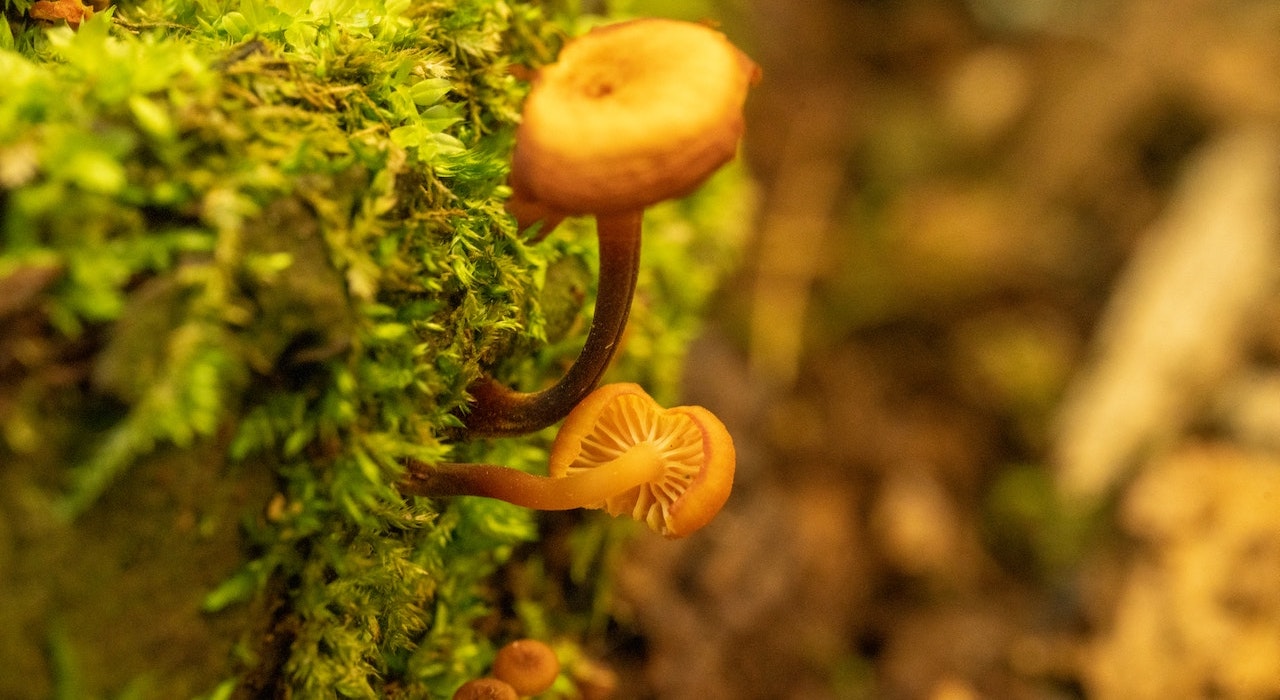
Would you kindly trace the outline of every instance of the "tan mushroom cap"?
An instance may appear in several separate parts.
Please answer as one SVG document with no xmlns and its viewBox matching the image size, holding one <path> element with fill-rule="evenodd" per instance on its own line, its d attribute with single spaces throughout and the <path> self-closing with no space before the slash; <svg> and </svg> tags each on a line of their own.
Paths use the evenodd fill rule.
<svg viewBox="0 0 1280 700">
<path fill-rule="evenodd" d="M 504 681 L 494 678 L 481 678 L 468 681 L 456 690 L 451 700 L 518 700 L 519 694 L 516 689 Z"/>
<path fill-rule="evenodd" d="M 554 650 L 546 643 L 533 639 L 517 639 L 505 645 L 497 652 L 494 662 L 492 672 L 495 677 L 509 684 L 522 696 L 538 695 L 551 687 L 560 672 L 560 664 Z"/>
<path fill-rule="evenodd" d="M 685 536 L 708 524 L 725 504 L 731 490 L 736 462 L 733 441 L 726 428 L 710 411 L 694 405 L 663 409 L 639 385 L 623 383 L 603 386 L 586 397 L 569 415 L 553 443 L 548 470 L 552 477 L 563 477 L 612 462 L 637 445 L 645 444 L 659 455 L 663 465 L 658 479 L 612 496 L 596 506 L 615 516 L 626 514 L 647 524 L 652 530 L 672 539 Z"/>
<path fill-rule="evenodd" d="M 557 62 L 540 69 L 523 109 L 513 161 L 512 181 L 518 198 L 569 214 L 601 214 L 639 209 L 662 200 L 686 195 L 735 155 L 744 127 L 742 109 L 749 86 L 759 78 L 759 68 L 718 31 L 699 24 L 665 19 L 640 19 L 598 28 L 564 45 Z"/>
</svg>

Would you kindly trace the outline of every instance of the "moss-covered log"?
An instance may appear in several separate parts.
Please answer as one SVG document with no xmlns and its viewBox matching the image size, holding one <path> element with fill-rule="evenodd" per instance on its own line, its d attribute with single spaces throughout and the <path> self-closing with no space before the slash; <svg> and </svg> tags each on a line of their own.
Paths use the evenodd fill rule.
<svg viewBox="0 0 1280 700">
<path fill-rule="evenodd" d="M 479 499 L 405 499 L 394 489 L 406 459 L 500 462 L 533 471 L 545 468 L 546 434 L 493 442 L 456 442 L 469 384 L 486 372 L 528 390 L 557 377 L 581 345 L 594 288 L 594 240 L 585 221 L 572 221 L 541 242 L 520 237 L 504 208 L 512 135 L 526 87 L 517 69 L 549 62 L 579 17 L 546 18 L 539 8 L 514 2 L 175 0 L 137 3 L 100 11 L 77 27 L 43 25 L 30 1 L 6 0 L 0 39 L 0 656 L 0 697 L 443 697 L 487 666 L 502 630 L 518 630 L 537 603 L 497 607 L 490 577 L 519 544 L 538 539 L 538 521 L 524 509 Z M 743 228 L 746 199 L 736 172 L 715 178 L 697 197 L 650 211 L 639 293 L 617 374 L 672 399 L 685 346 Z"/>
</svg>

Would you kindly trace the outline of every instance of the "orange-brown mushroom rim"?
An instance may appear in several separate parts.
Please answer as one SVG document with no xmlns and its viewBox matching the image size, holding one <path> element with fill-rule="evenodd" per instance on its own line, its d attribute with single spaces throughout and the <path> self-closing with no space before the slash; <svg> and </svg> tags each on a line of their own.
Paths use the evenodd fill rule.
<svg viewBox="0 0 1280 700">
<path fill-rule="evenodd" d="M 733 440 L 724 424 L 711 411 L 699 406 L 681 406 L 663 410 L 639 385 L 627 383 L 605 385 L 586 397 L 567 418 L 551 448 L 549 472 L 552 477 L 562 477 L 611 461 L 640 443 L 654 447 L 664 460 L 664 475 L 660 481 L 642 485 L 597 504 L 613 516 L 628 515 L 647 524 L 650 528 L 668 538 L 683 538 L 708 524 L 724 506 L 731 492 L 736 466 L 736 456 Z"/>
</svg>

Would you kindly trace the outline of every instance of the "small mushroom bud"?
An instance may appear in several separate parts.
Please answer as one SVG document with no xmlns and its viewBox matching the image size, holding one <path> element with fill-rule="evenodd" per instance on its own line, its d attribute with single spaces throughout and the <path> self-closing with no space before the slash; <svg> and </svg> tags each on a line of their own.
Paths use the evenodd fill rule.
<svg viewBox="0 0 1280 700">
<path fill-rule="evenodd" d="M 79 0 L 37 0 L 29 6 L 28 13 L 31 18 L 42 22 L 55 23 L 59 21 L 65 21 L 67 25 L 74 29 L 78 28 L 82 23 L 91 19 L 94 13 L 94 7 L 87 5 Z"/>
<path fill-rule="evenodd" d="M 532 639 L 521 639 L 510 642 L 500 649 L 495 657 L 492 672 L 495 677 L 509 684 L 522 696 L 529 696 L 541 693 L 550 688 L 560 672 L 560 665 L 557 656 L 550 646 L 540 641 Z"/>
<path fill-rule="evenodd" d="M 510 684 L 495 678 L 481 678 L 468 681 L 458 688 L 452 696 L 452 700 L 519 700 L 519 693 Z"/>
<path fill-rule="evenodd" d="M 581 700 L 609 700 L 614 697 L 618 689 L 619 679 L 617 672 L 600 662 L 584 658 L 578 658 L 570 667 L 568 673 L 579 695 Z"/>
<path fill-rule="evenodd" d="M 469 435 L 513 435 L 537 430 L 561 420 L 599 381 L 621 340 L 638 275 L 643 208 L 664 200 L 689 194 L 735 155 L 744 129 L 742 110 L 749 86 L 759 79 L 759 68 L 718 31 L 699 24 L 663 19 L 641 19 L 598 28 L 566 44 L 556 63 L 540 68 L 524 106 L 513 157 L 511 210 L 522 230 L 542 221 L 542 236 L 566 216 L 595 215 L 601 255 L 596 308 L 585 344 L 576 362 L 558 383 L 541 392 L 519 393 L 487 377 L 471 387 L 474 404 L 463 420 Z"/>
</svg>

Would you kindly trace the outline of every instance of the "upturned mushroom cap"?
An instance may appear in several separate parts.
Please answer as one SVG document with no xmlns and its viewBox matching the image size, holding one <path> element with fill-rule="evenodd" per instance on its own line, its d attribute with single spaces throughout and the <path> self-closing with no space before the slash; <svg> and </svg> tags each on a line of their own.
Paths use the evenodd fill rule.
<svg viewBox="0 0 1280 700">
<path fill-rule="evenodd" d="M 719 32 L 700 24 L 664 19 L 640 19 L 598 28 L 564 45 L 557 62 L 540 69 L 523 108 L 513 161 L 512 184 L 523 207 L 535 203 L 566 214 L 609 213 L 639 209 L 662 200 L 686 195 L 735 155 L 744 127 L 742 109 L 749 86 L 759 78 L 759 68 Z"/>
<path fill-rule="evenodd" d="M 545 643 L 534 639 L 519 639 L 506 644 L 497 652 L 492 671 L 494 677 L 509 684 L 522 696 L 536 695 L 549 689 L 561 671 L 559 661 L 553 649 Z"/>
<path fill-rule="evenodd" d="M 626 514 L 647 524 L 652 530 L 672 539 L 685 536 L 704 526 L 720 511 L 731 491 L 736 461 L 733 441 L 726 428 L 710 411 L 694 405 L 663 409 L 639 385 L 623 383 L 603 386 L 586 397 L 569 415 L 552 445 L 549 467 L 551 477 L 565 477 L 612 462 L 638 445 L 647 445 L 659 455 L 664 465 L 658 479 L 612 496 L 596 506 L 615 516 Z"/>
</svg>

